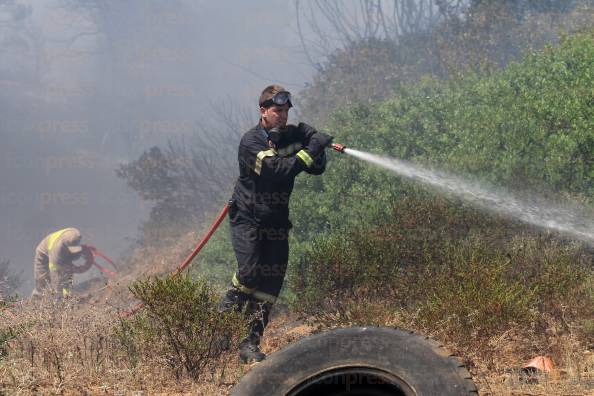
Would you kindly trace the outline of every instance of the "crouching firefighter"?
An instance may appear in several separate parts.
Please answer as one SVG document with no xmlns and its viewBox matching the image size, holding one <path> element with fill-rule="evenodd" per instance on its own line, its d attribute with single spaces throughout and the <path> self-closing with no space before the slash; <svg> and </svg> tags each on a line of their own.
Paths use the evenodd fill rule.
<svg viewBox="0 0 594 396">
<path fill-rule="evenodd" d="M 240 344 L 239 353 L 241 361 L 245 363 L 263 360 L 266 355 L 259 348 L 260 340 L 267 324 L 270 311 L 281 289 L 284 279 L 289 255 L 288 232 L 292 226 L 289 220 L 289 200 L 296 176 L 303 171 L 317 176 L 324 172 L 326 164 L 325 148 L 331 144 L 332 137 L 317 131 L 307 124 L 287 125 L 288 111 L 292 106 L 290 93 L 278 85 L 271 85 L 264 89 L 259 99 L 260 119 L 258 125 L 246 132 L 240 142 L 238 155 L 240 175 L 236 183 L 229 212 L 232 243 L 239 267 L 232 279 L 232 286 L 221 301 L 219 308 L 221 312 L 233 310 L 242 311 L 252 319 L 247 336 Z"/>
<path fill-rule="evenodd" d="M 70 295 L 73 281 L 73 275 L 76 273 L 83 273 L 89 270 L 93 263 L 93 258 L 91 250 L 84 245 L 80 245 L 81 239 L 81 234 L 79 230 L 75 228 L 66 228 L 50 234 L 43 239 L 36 248 L 34 262 L 34 269 L 35 287 L 32 294 L 32 298 L 40 297 L 44 292 L 48 291 L 52 292 L 55 299 L 59 300 Z M 75 265 L 72 263 L 82 257 L 85 257 L 85 263 L 80 266 Z"/>
</svg>

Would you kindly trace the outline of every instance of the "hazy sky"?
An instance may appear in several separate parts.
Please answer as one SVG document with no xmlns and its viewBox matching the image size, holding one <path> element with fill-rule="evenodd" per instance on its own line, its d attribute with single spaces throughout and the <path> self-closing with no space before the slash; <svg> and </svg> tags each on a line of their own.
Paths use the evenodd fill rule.
<svg viewBox="0 0 594 396">
<path fill-rule="evenodd" d="M 115 257 L 122 253 L 136 235 L 138 227 L 150 208 L 136 197 L 114 173 L 119 163 L 132 160 L 152 145 L 162 143 L 169 138 L 193 133 L 195 123 L 205 123 L 215 116 L 212 106 L 253 108 L 254 122 L 257 118 L 257 98 L 262 88 L 270 83 L 279 83 L 296 93 L 312 78 L 313 71 L 302 51 L 297 33 L 293 1 L 153 1 L 11 0 L 0 4 L 0 22 L 0 36 L 0 148 L 0 259 L 10 259 L 14 267 L 23 270 L 26 278 L 31 278 L 34 247 L 47 233 L 66 226 L 80 227 L 87 240 Z M 79 8 L 80 3 L 98 5 L 91 8 Z"/>
</svg>

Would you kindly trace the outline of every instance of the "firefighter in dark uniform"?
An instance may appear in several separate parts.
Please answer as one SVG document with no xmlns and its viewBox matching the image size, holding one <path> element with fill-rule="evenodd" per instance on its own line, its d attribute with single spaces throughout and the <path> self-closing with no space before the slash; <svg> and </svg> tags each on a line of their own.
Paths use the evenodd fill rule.
<svg viewBox="0 0 594 396">
<path fill-rule="evenodd" d="M 307 124 L 287 125 L 288 111 L 292 106 L 290 93 L 278 85 L 271 85 L 264 89 L 259 100 L 261 118 L 257 126 L 245 133 L 240 142 L 238 155 L 240 175 L 236 183 L 229 212 L 232 242 L 239 268 L 232 278 L 232 285 L 220 303 L 221 312 L 232 310 L 243 311 L 252 318 L 248 335 L 240 344 L 240 359 L 245 363 L 264 360 L 265 356 L 259 349 L 260 339 L 267 324 L 270 311 L 281 289 L 285 275 L 289 255 L 288 244 L 288 232 L 292 225 L 289 220 L 289 200 L 296 176 L 303 171 L 317 176 L 324 172 L 326 164 L 325 148 L 331 144 L 332 137 L 317 131 Z"/>
</svg>

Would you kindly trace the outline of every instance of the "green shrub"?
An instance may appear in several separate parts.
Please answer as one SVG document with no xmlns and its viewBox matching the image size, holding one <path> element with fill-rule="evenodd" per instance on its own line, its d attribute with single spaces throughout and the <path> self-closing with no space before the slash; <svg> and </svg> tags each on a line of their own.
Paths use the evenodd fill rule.
<svg viewBox="0 0 594 396">
<path fill-rule="evenodd" d="M 442 78 L 457 76 L 473 71 L 498 70 L 521 58 L 527 50 L 543 48 L 546 43 L 556 43 L 564 32 L 574 32 L 592 26 L 592 20 L 586 16 L 592 13 L 592 4 L 590 0 L 568 1 L 514 1 L 477 1 L 457 2 L 460 8 L 445 6 L 448 10 L 432 23 L 424 24 L 423 29 L 415 30 L 413 25 L 399 34 L 384 36 L 385 29 L 366 30 L 361 38 L 355 35 L 342 43 L 343 47 L 328 53 L 324 62 L 316 65 L 317 71 L 312 80 L 300 94 L 300 109 L 307 118 L 318 124 L 326 121 L 327 114 L 356 103 L 372 103 L 397 95 L 401 85 L 418 81 L 427 76 Z M 332 14 L 335 22 L 344 18 L 344 9 L 338 7 Z M 349 21 L 347 25 L 356 30 L 358 25 Z M 325 7 L 312 5 L 312 9 Z M 579 11 L 571 12 L 577 6 Z M 326 32 L 318 31 L 321 36 Z"/>
<path fill-rule="evenodd" d="M 301 189 L 300 199 L 291 203 L 298 243 L 290 278 L 296 308 L 322 326 L 381 324 L 409 326 L 435 335 L 439 338 L 492 354 L 484 348 L 486 340 L 511 330 L 533 335 L 532 345 L 547 346 L 550 326 L 582 331 L 584 346 L 592 339 L 589 320 L 594 314 L 592 251 L 549 233 L 467 207 L 462 203 L 438 197 L 413 183 L 349 157 L 331 154 L 331 162 L 322 178 L 299 178 L 295 189 Z M 429 165 L 534 197 L 545 196 L 552 200 L 581 202 L 592 212 L 594 163 L 590 160 L 594 149 L 592 93 L 594 89 L 594 32 L 587 32 L 566 38 L 559 46 L 528 55 L 524 61 L 499 72 L 443 81 L 427 79 L 415 85 L 399 88 L 393 98 L 382 103 L 353 107 L 335 114 L 328 126 L 336 141 L 353 148 Z"/>
<path fill-rule="evenodd" d="M 511 275 L 513 271 L 513 264 L 506 252 L 495 249 L 478 236 L 459 241 L 443 247 L 443 256 L 437 265 L 427 264 L 423 278 L 412 277 L 423 290 L 417 294 L 418 301 L 408 301 L 408 306 L 417 312 L 417 321 L 421 326 L 436 329 L 443 332 L 456 341 L 475 341 L 490 337 L 518 324 L 528 327 L 535 318 L 534 304 L 535 286 L 529 282 L 525 283 Z"/>
<path fill-rule="evenodd" d="M 487 75 L 474 75 L 446 81 L 425 80 L 418 84 L 401 87 L 391 99 L 381 103 L 344 109 L 334 115 L 327 128 L 337 141 L 353 148 L 433 166 L 443 170 L 529 195 L 547 195 L 552 200 L 567 201 L 568 197 L 591 205 L 594 194 L 592 153 L 594 149 L 594 108 L 592 104 L 594 88 L 594 32 L 567 37 L 560 46 L 528 55 L 522 63 L 512 64 L 505 70 Z M 373 222 L 387 215 L 392 203 L 416 192 L 417 188 L 393 174 L 349 157 L 330 153 L 330 162 L 324 175 L 318 178 L 298 177 L 295 189 L 300 192 L 300 199 L 291 201 L 292 216 L 298 239 L 304 242 L 323 232 L 334 232 Z"/>
<path fill-rule="evenodd" d="M 538 234 L 528 227 L 435 197 L 421 195 L 394 203 L 392 215 L 380 222 L 317 238 L 306 251 L 299 265 L 291 275 L 291 286 L 296 295 L 294 307 L 321 327 L 335 327 L 355 325 L 394 325 L 405 326 L 431 333 L 444 340 L 468 347 L 480 348 L 483 353 L 492 354 L 481 347 L 487 340 L 510 329 L 526 332 L 538 329 L 537 340 L 545 337 L 551 320 L 563 326 L 582 327 L 587 340 L 590 327 L 586 321 L 594 315 L 594 296 L 591 288 L 594 272 L 592 268 L 593 254 L 585 247 Z"/>
<path fill-rule="evenodd" d="M 358 226 L 314 238 L 311 243 L 303 248 L 301 258 L 298 263 L 290 268 L 289 286 L 299 294 L 299 304 L 307 304 L 310 300 L 314 307 L 327 291 L 334 291 L 345 296 L 351 295 L 365 284 L 376 290 L 392 286 L 394 279 L 400 278 L 408 271 L 417 271 L 431 264 L 443 262 L 444 249 L 457 240 L 462 240 L 477 232 L 490 241 L 508 237 L 527 228 L 516 223 L 494 216 L 486 215 L 461 203 L 455 203 L 431 194 L 419 191 L 396 201 L 385 210 L 388 214 L 371 225 Z M 415 286 L 399 285 L 400 292 L 410 295 L 415 292 Z"/>
<path fill-rule="evenodd" d="M 207 282 L 201 279 L 195 280 L 186 275 L 174 277 L 169 276 L 162 279 L 152 279 L 134 282 L 130 287 L 131 292 L 144 304 L 143 310 L 131 318 L 121 320 L 120 326 L 116 330 L 116 334 L 127 354 L 129 360 L 133 365 L 140 359 L 152 359 L 163 362 L 174 371 L 177 378 L 185 374 L 196 380 L 207 369 L 213 370 L 226 364 L 221 356 L 228 347 L 232 350 L 236 349 L 247 326 L 246 319 L 239 313 L 234 312 L 221 314 L 217 310 L 218 296 Z"/>
</svg>

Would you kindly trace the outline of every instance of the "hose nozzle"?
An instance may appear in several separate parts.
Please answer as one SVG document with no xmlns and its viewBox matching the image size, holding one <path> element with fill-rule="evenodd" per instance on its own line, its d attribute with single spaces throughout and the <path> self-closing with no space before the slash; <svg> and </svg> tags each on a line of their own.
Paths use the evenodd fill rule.
<svg viewBox="0 0 594 396">
<path fill-rule="evenodd" d="M 344 151 L 346 148 L 347 147 L 343 145 L 338 143 L 332 143 L 332 145 L 331 145 L 333 149 L 341 153 L 344 153 Z"/>
</svg>

